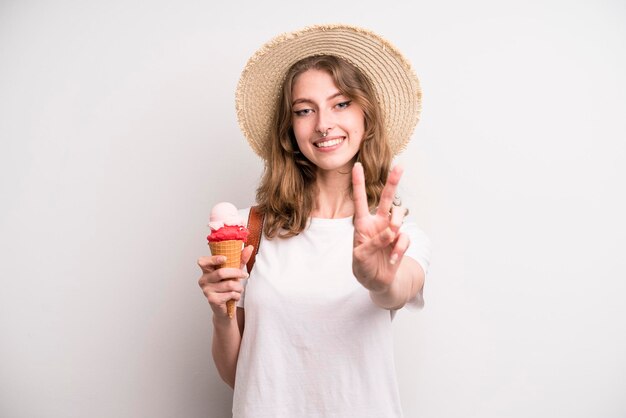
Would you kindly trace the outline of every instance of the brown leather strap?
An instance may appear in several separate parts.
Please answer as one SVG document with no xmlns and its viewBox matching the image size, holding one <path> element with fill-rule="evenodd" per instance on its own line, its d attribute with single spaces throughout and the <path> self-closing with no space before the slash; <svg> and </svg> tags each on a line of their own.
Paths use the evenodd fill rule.
<svg viewBox="0 0 626 418">
<path fill-rule="evenodd" d="M 254 246 L 254 249 L 249 260 L 248 259 L 247 268 L 248 272 L 251 272 L 255 262 L 255 258 L 257 253 L 259 249 L 263 226 L 264 214 L 259 212 L 257 206 L 252 206 L 249 212 L 248 223 L 247 227 L 249 231 L 249 235 L 248 237 L 247 244 Z"/>
</svg>

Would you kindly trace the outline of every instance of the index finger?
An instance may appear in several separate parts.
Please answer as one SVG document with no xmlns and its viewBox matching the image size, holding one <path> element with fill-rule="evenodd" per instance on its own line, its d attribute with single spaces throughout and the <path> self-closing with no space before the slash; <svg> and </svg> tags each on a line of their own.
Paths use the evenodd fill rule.
<svg viewBox="0 0 626 418">
<path fill-rule="evenodd" d="M 217 255 L 215 256 L 204 256 L 199 258 L 197 262 L 198 266 L 202 269 L 203 272 L 212 272 L 217 267 L 221 265 L 227 261 L 226 257 L 221 255 Z"/>
<path fill-rule="evenodd" d="M 389 216 L 393 202 L 395 198 L 397 187 L 403 172 L 403 168 L 397 164 L 390 172 L 385 185 L 382 192 L 377 212 L 377 215 Z"/>
<path fill-rule="evenodd" d="M 356 162 L 353 167 L 352 173 L 353 198 L 355 209 L 355 219 L 362 218 L 369 215 L 369 211 L 366 192 L 365 189 L 365 183 L 363 167 L 360 162 Z"/>
</svg>

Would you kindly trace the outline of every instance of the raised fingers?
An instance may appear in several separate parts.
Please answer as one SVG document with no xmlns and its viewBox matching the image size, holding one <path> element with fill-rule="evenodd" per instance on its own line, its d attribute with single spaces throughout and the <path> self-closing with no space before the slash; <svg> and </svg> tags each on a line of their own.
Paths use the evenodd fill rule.
<svg viewBox="0 0 626 418">
<path fill-rule="evenodd" d="M 391 171 L 388 176 L 387 181 L 383 190 L 381 196 L 377 212 L 377 214 L 383 216 L 387 216 L 390 212 L 392 205 L 396 195 L 396 191 L 403 172 L 403 168 L 397 164 Z"/>
<path fill-rule="evenodd" d="M 365 181 L 363 168 L 360 162 L 354 164 L 352 172 L 353 198 L 355 209 L 355 218 L 357 219 L 365 217 L 369 215 L 369 210 L 365 188 Z"/>
</svg>

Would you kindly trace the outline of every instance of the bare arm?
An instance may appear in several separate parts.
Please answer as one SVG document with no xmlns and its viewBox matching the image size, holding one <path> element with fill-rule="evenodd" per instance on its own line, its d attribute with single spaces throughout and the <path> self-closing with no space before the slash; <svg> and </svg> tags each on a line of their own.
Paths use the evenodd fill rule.
<svg viewBox="0 0 626 418">
<path fill-rule="evenodd" d="M 231 299 L 240 300 L 243 287 L 239 280 L 248 276 L 243 267 L 251 255 L 253 247 L 248 245 L 242 253 L 242 269 L 230 268 L 218 268 L 224 261 L 220 256 L 202 257 L 198 260 L 198 264 L 202 270 L 203 274 L 199 280 L 199 284 L 203 291 L 213 311 L 213 333 L 212 354 L 215 365 L 222 380 L 234 388 L 238 354 L 244 327 L 244 309 L 237 308 L 236 320 L 229 318 L 227 312 L 226 302 Z"/>
<path fill-rule="evenodd" d="M 405 211 L 402 207 L 392 206 L 395 192 L 402 175 L 402 169 L 396 166 L 390 173 L 382 193 L 378 208 L 374 214 L 369 212 L 365 189 L 363 168 L 358 162 L 353 169 L 352 175 L 355 210 L 355 225 L 353 259 L 353 272 L 358 281 L 370 292 L 370 297 L 378 306 L 388 309 L 397 309 L 403 306 L 423 288 L 425 272 L 416 261 L 404 255 L 409 246 L 409 237 L 400 231 Z"/>
<path fill-rule="evenodd" d="M 243 331 L 244 311 L 242 308 L 237 308 L 237 321 L 233 321 L 229 317 L 224 318 L 214 315 L 213 320 L 214 330 L 213 334 L 212 353 L 213 359 L 219 374 L 223 381 L 227 383 L 232 388 L 234 388 L 237 363 L 240 345 Z"/>
</svg>

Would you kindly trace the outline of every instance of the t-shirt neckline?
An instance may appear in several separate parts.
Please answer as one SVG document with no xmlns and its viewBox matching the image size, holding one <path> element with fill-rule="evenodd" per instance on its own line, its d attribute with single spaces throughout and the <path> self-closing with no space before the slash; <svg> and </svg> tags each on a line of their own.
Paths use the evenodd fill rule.
<svg viewBox="0 0 626 418">
<path fill-rule="evenodd" d="M 312 217 L 308 219 L 310 220 L 309 225 L 311 227 L 334 227 L 352 225 L 353 215 L 348 217 L 340 218 L 318 218 Z"/>
</svg>

